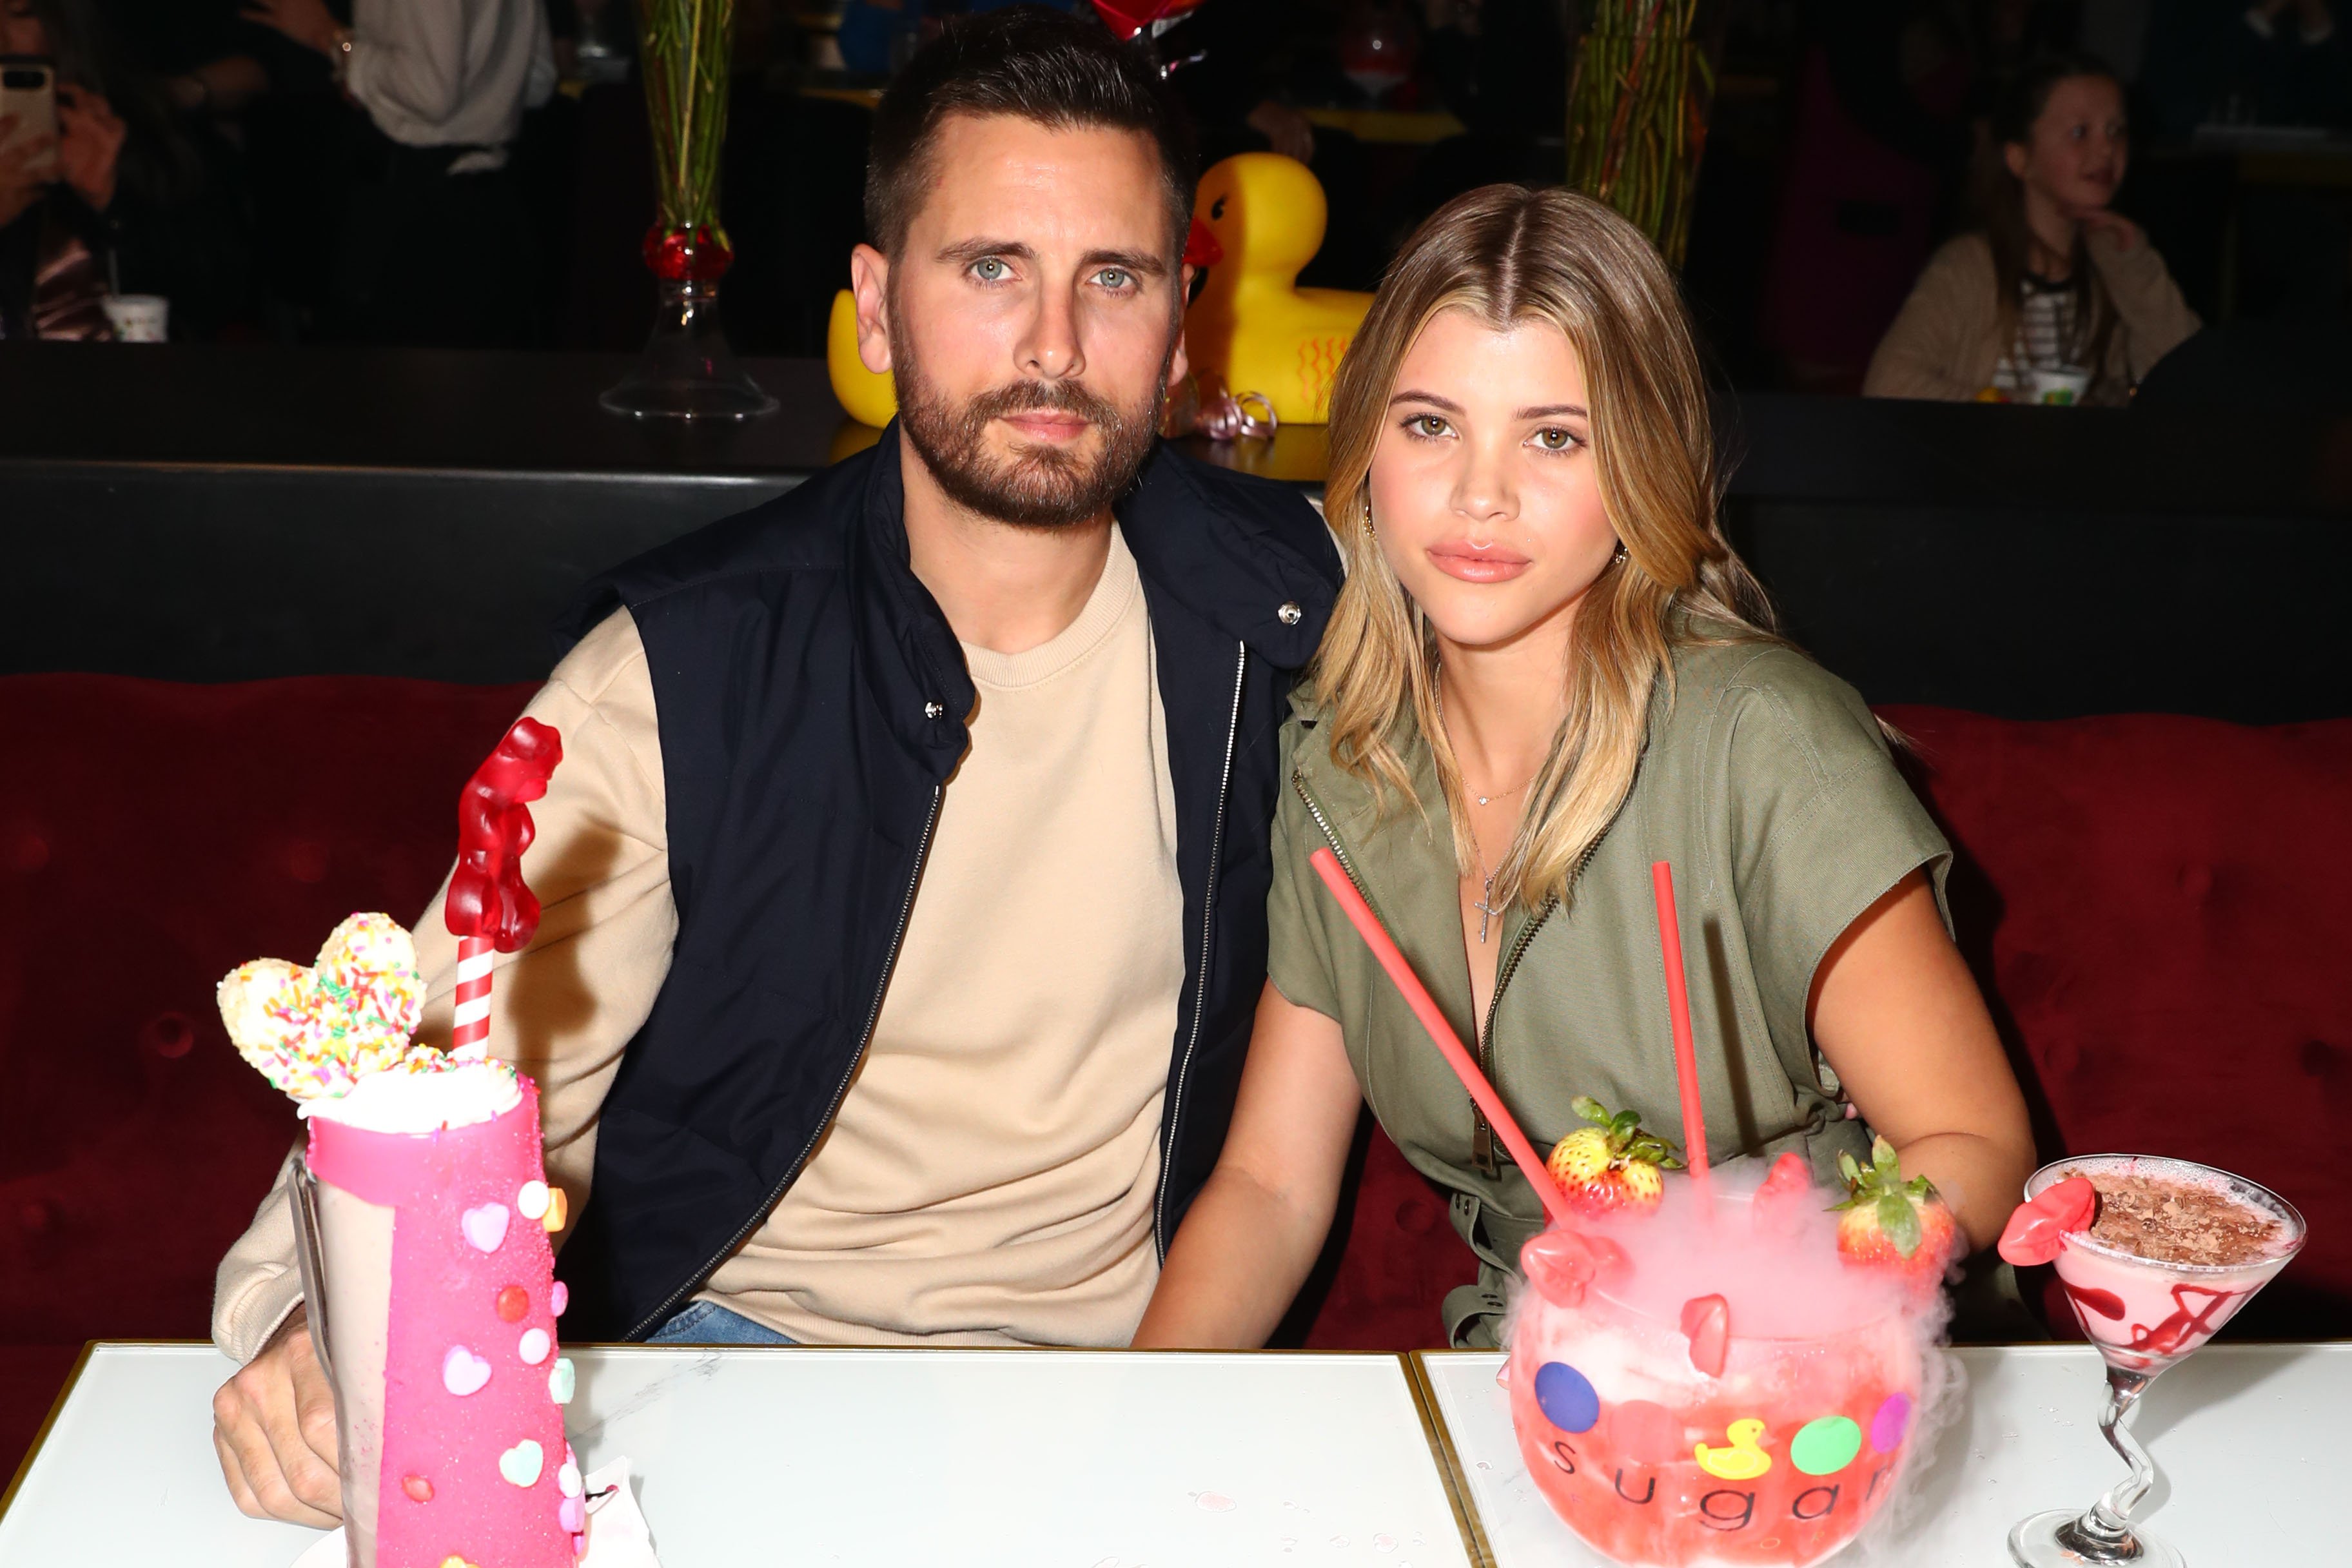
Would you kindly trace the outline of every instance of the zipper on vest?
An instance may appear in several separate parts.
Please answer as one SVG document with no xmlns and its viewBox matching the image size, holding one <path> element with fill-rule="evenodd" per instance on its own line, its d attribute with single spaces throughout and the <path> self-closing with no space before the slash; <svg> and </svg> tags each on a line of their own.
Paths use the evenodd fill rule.
<svg viewBox="0 0 2352 1568">
<path fill-rule="evenodd" d="M 1237 662 L 1208 871 L 1204 885 L 1202 925 L 1193 1020 L 1184 1050 L 1179 1060 L 1166 1110 L 1168 1130 L 1155 1207 L 1154 1237 L 1160 1261 L 1164 1264 L 1171 1239 L 1167 1226 L 1168 1202 L 1177 1150 L 1184 1089 L 1191 1061 L 1202 1032 L 1209 981 L 1212 936 L 1219 866 L 1249 652 L 1245 642 L 1237 645 Z"/>
<path fill-rule="evenodd" d="M 795 1160 L 761 1205 L 709 1261 L 685 1281 L 658 1308 L 624 1337 L 634 1342 L 663 1322 L 685 1297 L 707 1279 L 766 1218 L 801 1173 L 821 1138 L 832 1123 L 868 1050 L 911 915 L 912 907 L 943 805 L 944 785 L 935 785 L 932 801 L 919 843 L 914 866 L 888 948 L 883 970 L 856 1054 L 836 1086 L 827 1110 Z"/>
</svg>

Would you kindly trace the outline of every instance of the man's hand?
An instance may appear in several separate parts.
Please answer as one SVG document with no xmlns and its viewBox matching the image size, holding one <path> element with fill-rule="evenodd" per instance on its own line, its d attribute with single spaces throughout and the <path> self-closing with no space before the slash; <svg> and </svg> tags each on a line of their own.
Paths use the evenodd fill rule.
<svg viewBox="0 0 2352 1568">
<path fill-rule="evenodd" d="M 275 1519 L 320 1529 L 331 1528 L 341 1521 L 336 1423 L 332 1392 L 314 1350 L 304 1307 L 298 1307 L 254 1359 L 222 1386 L 214 1397 L 215 1447 L 233 1500 L 249 1517 Z"/>
<path fill-rule="evenodd" d="M 241 12 L 244 18 L 278 30 L 295 42 L 326 56 L 335 51 L 336 20 L 321 0 L 247 0 Z"/>
</svg>

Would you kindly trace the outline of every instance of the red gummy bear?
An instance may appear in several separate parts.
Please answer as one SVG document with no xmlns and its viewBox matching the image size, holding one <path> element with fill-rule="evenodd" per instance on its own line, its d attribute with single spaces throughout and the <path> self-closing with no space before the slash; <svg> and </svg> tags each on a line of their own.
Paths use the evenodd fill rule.
<svg viewBox="0 0 2352 1568">
<path fill-rule="evenodd" d="M 460 792 L 458 858 L 445 905 L 446 924 L 454 936 L 490 938 L 499 952 L 514 952 L 527 946 L 537 928 L 541 908 L 522 879 L 520 860 L 536 830 L 526 803 L 543 797 L 550 774 L 562 759 L 561 737 L 554 728 L 526 717 L 519 720 Z"/>
</svg>

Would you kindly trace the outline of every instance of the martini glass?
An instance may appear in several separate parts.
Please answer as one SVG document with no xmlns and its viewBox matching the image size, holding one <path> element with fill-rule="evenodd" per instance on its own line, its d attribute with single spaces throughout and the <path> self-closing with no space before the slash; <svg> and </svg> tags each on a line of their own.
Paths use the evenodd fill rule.
<svg viewBox="0 0 2352 1568">
<path fill-rule="evenodd" d="M 2067 1177 L 2138 1176 L 2179 1183 L 2215 1193 L 2279 1224 L 2268 1250 L 2249 1262 L 2212 1265 L 2159 1262 L 2094 1240 L 2084 1232 L 2068 1232 L 2053 1265 L 2077 1320 L 2105 1362 L 2108 1387 L 2100 1420 L 2102 1433 L 2128 1467 L 2128 1474 L 2087 1511 L 2049 1510 L 2028 1517 L 2012 1529 L 2009 1542 L 2013 1561 L 2023 1568 L 2078 1568 L 2084 1564 L 2183 1568 L 2179 1551 L 2130 1524 L 2129 1516 L 2151 1486 L 2156 1473 L 2146 1450 L 2123 1423 L 2140 1395 L 2158 1376 L 2200 1347 L 2301 1249 L 2305 1222 L 2288 1202 L 2250 1180 L 2191 1162 L 2150 1156 L 2107 1154 L 2059 1161 L 2036 1172 L 2025 1186 L 2029 1202 Z"/>
</svg>

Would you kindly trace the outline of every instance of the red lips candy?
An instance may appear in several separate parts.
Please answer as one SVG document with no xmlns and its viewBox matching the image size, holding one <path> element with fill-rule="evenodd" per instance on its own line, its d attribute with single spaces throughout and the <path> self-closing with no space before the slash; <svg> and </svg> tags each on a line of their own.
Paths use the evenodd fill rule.
<svg viewBox="0 0 2352 1568">
<path fill-rule="evenodd" d="M 2087 1177 L 2076 1175 L 2056 1184 L 2020 1206 L 2011 1215 L 1998 1243 L 1999 1257 L 2014 1265 L 2024 1266 L 2051 1262 L 2063 1251 L 2064 1235 L 2088 1229 L 2097 1206 L 2097 1191 Z"/>
</svg>

